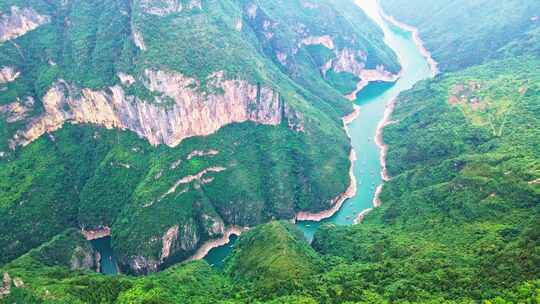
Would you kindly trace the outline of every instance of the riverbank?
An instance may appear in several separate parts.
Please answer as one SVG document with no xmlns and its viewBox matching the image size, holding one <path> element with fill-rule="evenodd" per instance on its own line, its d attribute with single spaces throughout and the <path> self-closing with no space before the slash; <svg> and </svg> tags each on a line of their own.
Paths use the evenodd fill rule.
<svg viewBox="0 0 540 304">
<path fill-rule="evenodd" d="M 440 71 L 438 67 L 438 62 L 434 60 L 434 59 L 431 53 L 425 46 L 425 44 L 421 38 L 420 34 L 419 29 L 413 26 L 404 23 L 399 21 L 392 16 L 387 14 L 380 7 L 379 12 L 383 19 L 387 21 L 393 25 L 406 31 L 411 32 L 412 36 L 412 39 L 422 56 L 425 58 L 429 65 L 432 73 L 432 77 L 436 76 Z"/>
<path fill-rule="evenodd" d="M 370 82 L 375 82 L 379 81 L 386 82 L 394 82 L 398 80 L 401 75 L 401 71 L 397 74 L 392 74 L 389 72 L 382 70 L 363 70 L 360 74 L 360 81 L 357 83 L 356 88 L 353 92 L 345 96 L 349 100 L 353 102 L 355 101 L 359 92 L 369 85 Z"/>
<path fill-rule="evenodd" d="M 390 176 L 389 176 L 386 163 L 386 159 L 388 148 L 384 142 L 383 135 L 383 130 L 386 126 L 396 122 L 390 121 L 391 115 L 395 107 L 396 99 L 391 99 L 388 103 L 385 108 L 383 119 L 378 124 L 376 132 L 374 141 L 380 151 L 380 155 L 381 177 L 384 183 L 390 180 Z"/>
<path fill-rule="evenodd" d="M 385 182 L 389 181 L 391 177 L 388 172 L 386 161 L 388 150 L 388 146 L 384 143 L 383 134 L 384 128 L 390 124 L 398 122 L 390 120 L 396 104 L 398 93 L 386 104 L 383 117 L 377 126 L 375 137 L 374 141 L 380 152 L 379 159 L 381 170 L 380 171 L 382 182 L 376 189 L 373 197 L 372 204 L 373 207 L 362 211 L 356 217 L 354 223 L 356 224 L 361 223 L 365 216 L 375 208 L 380 207 L 382 203 L 380 196 Z M 386 22 L 396 27 L 411 33 L 411 39 L 419 53 L 426 61 L 431 73 L 431 77 L 435 76 L 439 73 L 438 64 L 434 59 L 432 55 L 425 46 L 423 41 L 420 36 L 418 28 L 412 26 L 399 21 L 392 16 L 386 14 L 378 3 L 377 7 L 374 11 L 377 16 L 371 16 L 376 20 L 381 20 L 381 25 L 384 29 L 383 23 Z M 365 9 L 363 3 L 357 2 L 357 5 Z M 400 76 L 405 73 L 404 68 L 401 69 Z M 402 59 L 398 52 L 398 56 L 402 62 Z"/>
<path fill-rule="evenodd" d="M 230 226 L 226 228 L 223 237 L 208 241 L 201 246 L 193 255 L 186 260 L 187 261 L 200 260 L 204 258 L 212 249 L 228 244 L 232 235 L 240 236 L 240 234 L 250 229 L 247 227 L 234 226 Z"/>
<path fill-rule="evenodd" d="M 346 200 L 355 196 L 357 192 L 357 185 L 356 178 L 353 171 L 354 167 L 354 163 L 356 160 L 356 156 L 355 151 L 351 148 L 350 156 L 349 157 L 351 164 L 349 171 L 350 180 L 350 184 L 346 191 L 341 194 L 332 201 L 332 206 L 330 209 L 315 213 L 302 211 L 297 213 L 295 219 L 297 221 L 311 221 L 318 222 L 331 217 L 338 211 Z"/>
<path fill-rule="evenodd" d="M 295 217 L 295 221 L 313 221 L 318 222 L 333 216 L 341 207 L 346 200 L 355 196 L 357 192 L 357 182 L 354 173 L 354 167 L 356 159 L 356 153 L 352 146 L 349 157 L 350 162 L 349 175 L 350 183 L 347 189 L 333 200 L 331 208 L 323 211 L 314 213 L 302 211 L 297 213 Z M 357 119 L 360 113 L 360 107 L 357 105 L 353 105 L 353 112 L 347 115 L 342 118 L 344 129 L 350 140 L 351 136 L 347 125 L 351 123 L 356 119 Z"/>
</svg>

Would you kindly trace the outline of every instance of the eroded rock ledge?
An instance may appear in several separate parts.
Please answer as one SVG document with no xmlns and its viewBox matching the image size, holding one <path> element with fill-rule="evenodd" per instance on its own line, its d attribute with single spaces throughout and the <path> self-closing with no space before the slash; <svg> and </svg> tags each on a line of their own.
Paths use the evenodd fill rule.
<svg viewBox="0 0 540 304">
<path fill-rule="evenodd" d="M 194 136 L 208 136 L 228 124 L 250 121 L 267 125 L 277 125 L 285 120 L 292 130 L 303 131 L 303 116 L 288 106 L 276 91 L 271 88 L 252 84 L 242 80 L 226 80 L 222 72 L 213 73 L 207 80 L 208 86 L 213 93 L 202 91 L 198 81 L 175 72 L 146 70 L 140 80 L 146 88 L 157 95 L 153 101 L 146 101 L 134 96 L 127 95 L 122 86 L 116 85 L 105 90 L 80 89 L 62 80 L 57 81 L 48 91 L 42 99 L 44 111 L 40 116 L 31 120 L 25 129 L 18 131 L 10 142 L 10 147 L 14 149 L 20 145 L 25 146 L 47 132 L 58 130 L 65 122 L 97 124 L 104 127 L 130 130 L 145 138 L 153 145 L 165 144 L 172 147 L 177 146 L 184 139 Z M 127 75 L 121 75 L 125 81 Z"/>
<path fill-rule="evenodd" d="M 32 8 L 24 8 L 22 9 L 16 6 L 12 6 L 9 12 L 0 12 L 0 43 L 19 37 L 50 21 L 50 17 L 45 15 L 41 15 Z"/>
</svg>

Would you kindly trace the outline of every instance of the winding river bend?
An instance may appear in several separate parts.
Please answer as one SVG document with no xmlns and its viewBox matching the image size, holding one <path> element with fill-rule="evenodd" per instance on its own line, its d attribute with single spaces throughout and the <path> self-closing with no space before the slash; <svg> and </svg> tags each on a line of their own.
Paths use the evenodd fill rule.
<svg viewBox="0 0 540 304">
<path fill-rule="evenodd" d="M 414 28 L 388 21 L 388 19 L 383 17 L 377 0 L 357 0 L 356 2 L 361 9 L 378 24 L 385 34 L 385 42 L 397 55 L 402 67 L 401 77 L 394 83 L 385 83 L 379 82 L 371 83 L 358 94 L 355 102 L 360 108 L 358 117 L 348 125 L 352 146 L 356 153 L 357 158 L 353 169 L 357 185 L 357 194 L 352 198 L 347 200 L 337 212 L 331 217 L 318 222 L 308 221 L 297 222 L 297 226 L 303 231 L 308 240 L 312 240 L 314 234 L 318 227 L 326 222 L 338 225 L 352 225 L 359 214 L 373 207 L 374 198 L 378 187 L 383 184 L 381 158 L 381 149 L 376 143 L 375 139 L 379 125 L 383 121 L 387 108 L 400 92 L 410 89 L 415 83 L 433 76 L 437 73 L 436 63 L 432 60 L 429 54 L 423 47 L 417 33 L 414 32 Z M 212 249 L 205 258 L 211 265 L 221 266 L 225 257 L 231 252 L 233 243 L 237 238 L 231 238 L 231 242 L 226 245 Z"/>
</svg>

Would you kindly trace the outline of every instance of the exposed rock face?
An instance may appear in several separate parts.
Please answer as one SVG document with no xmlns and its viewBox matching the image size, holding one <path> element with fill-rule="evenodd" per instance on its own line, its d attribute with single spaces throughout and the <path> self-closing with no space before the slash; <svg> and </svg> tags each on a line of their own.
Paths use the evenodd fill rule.
<svg viewBox="0 0 540 304">
<path fill-rule="evenodd" d="M 7 272 L 4 272 L 3 275 L 2 284 L 0 287 L 0 299 L 5 296 L 9 295 L 11 292 L 11 282 L 12 282 L 11 278 Z"/>
<path fill-rule="evenodd" d="M 310 36 L 306 38 L 303 39 L 300 46 L 307 45 L 315 45 L 319 44 L 324 46 L 329 49 L 333 50 L 335 47 L 333 40 L 329 35 L 326 35 L 322 36 Z"/>
<path fill-rule="evenodd" d="M 214 156 L 220 153 L 219 152 L 219 151 L 211 149 L 212 150 L 205 151 L 195 150 L 190 153 L 186 158 L 188 160 L 189 160 L 195 157 Z"/>
<path fill-rule="evenodd" d="M 6 122 L 11 123 L 16 122 L 22 120 L 26 118 L 28 113 L 32 108 L 34 104 L 34 99 L 31 97 L 27 97 L 23 103 L 19 98 L 14 102 L 4 105 L 0 105 L 0 114 L 4 114 L 6 117 Z"/>
<path fill-rule="evenodd" d="M 167 258 L 170 256 L 171 251 L 171 247 L 173 244 L 173 242 L 176 242 L 178 238 L 178 234 L 179 226 L 177 225 L 168 229 L 166 233 L 163 235 L 162 240 L 162 248 L 160 260 L 162 262 Z"/>
<path fill-rule="evenodd" d="M 0 13 L 0 43 L 16 38 L 25 34 L 50 21 L 50 17 L 38 14 L 33 8 L 24 8 L 22 9 L 16 6 L 12 6 L 9 13 Z"/>
<path fill-rule="evenodd" d="M 118 77 L 123 85 L 125 86 L 129 86 L 135 83 L 136 81 L 134 77 L 130 75 L 120 72 L 119 74 L 118 72 Z"/>
<path fill-rule="evenodd" d="M 367 55 L 361 51 L 356 51 L 346 48 L 340 50 L 336 51 L 336 58 L 330 60 L 320 68 L 323 75 L 325 75 L 330 69 L 337 73 L 345 72 L 353 74 L 360 79 L 355 90 L 345 97 L 351 100 L 355 100 L 358 92 L 360 91 L 372 81 L 379 81 L 394 82 L 400 77 L 385 70 L 384 66 L 380 65 L 375 68 L 377 69 L 365 69 L 365 62 L 367 59 Z"/>
<path fill-rule="evenodd" d="M 13 81 L 17 79 L 19 77 L 20 73 L 21 72 L 16 71 L 15 68 L 14 68 L 10 66 L 5 66 L 0 69 L 0 84 L 8 83 Z"/>
<path fill-rule="evenodd" d="M 181 185 L 190 183 L 197 180 L 198 181 L 203 182 L 209 180 L 204 178 L 205 175 L 212 172 L 215 173 L 220 172 L 226 170 L 226 168 L 222 167 L 210 167 L 203 170 L 198 173 L 193 175 L 189 175 L 182 178 L 175 183 L 162 197 L 162 198 L 168 195 L 176 192 L 177 188 Z"/>
<path fill-rule="evenodd" d="M 97 262 L 100 260 L 96 258 L 96 252 L 93 250 L 88 251 L 78 245 L 74 250 L 70 262 L 70 270 L 94 270 L 99 271 L 99 267 Z"/>
<path fill-rule="evenodd" d="M 184 5 L 181 3 L 185 2 L 181 0 L 141 0 L 140 5 L 146 13 L 160 16 L 164 16 L 172 13 L 176 13 L 180 12 L 185 9 L 190 10 L 197 8 L 202 10 L 202 4 L 201 0 L 191 0 Z"/>
<path fill-rule="evenodd" d="M 146 274 L 152 272 L 157 272 L 159 268 L 160 263 L 158 261 L 141 256 L 137 256 L 135 257 L 129 261 L 129 268 L 136 274 Z"/>
<path fill-rule="evenodd" d="M 277 125 L 281 123 L 284 113 L 290 116 L 289 125 L 294 129 L 301 130 L 303 124 L 302 117 L 284 103 L 277 92 L 270 88 L 253 85 L 241 80 L 225 80 L 221 72 L 214 73 L 208 80 L 208 86 L 221 93 L 213 94 L 199 91 L 199 84 L 196 80 L 174 72 L 146 70 L 143 83 L 150 91 L 160 94 L 153 102 L 145 101 L 133 96 L 127 96 L 121 86 L 114 86 L 106 90 L 96 91 L 89 89 L 79 89 L 61 80 L 51 87 L 43 98 L 44 113 L 30 122 L 26 129 L 19 131 L 10 142 L 12 150 L 18 145 L 27 145 L 45 133 L 57 130 L 66 122 L 77 123 L 91 123 L 106 127 L 130 130 L 147 139 L 151 144 L 156 145 L 163 143 L 173 147 L 178 145 L 183 139 L 194 136 L 204 136 L 212 134 L 227 124 L 251 121 L 268 125 Z"/>
<path fill-rule="evenodd" d="M 173 13 L 181 12 L 183 8 L 181 0 L 141 0 L 140 5 L 145 13 L 162 16 Z"/>
<path fill-rule="evenodd" d="M 332 60 L 332 68 L 336 73 L 343 72 L 348 72 L 354 74 L 358 76 L 362 71 L 365 67 L 364 63 L 367 58 L 365 54 L 361 51 L 356 52 L 350 49 L 346 48 L 341 50 L 337 53 L 336 59 Z"/>
<path fill-rule="evenodd" d="M 89 241 L 109 236 L 111 235 L 111 230 L 108 226 L 104 226 L 96 229 L 90 230 L 86 230 L 84 229 L 80 232 L 84 235 L 85 239 Z"/>
<path fill-rule="evenodd" d="M 133 42 L 140 50 L 145 51 L 147 50 L 144 40 L 144 39 L 142 35 L 139 31 L 135 30 L 132 33 Z"/>
<path fill-rule="evenodd" d="M 202 224 L 207 228 L 206 231 L 208 235 L 211 239 L 214 239 L 223 236 L 223 235 L 225 231 L 225 225 L 222 219 L 218 217 L 213 217 L 206 214 L 202 214 L 201 219 Z"/>
</svg>

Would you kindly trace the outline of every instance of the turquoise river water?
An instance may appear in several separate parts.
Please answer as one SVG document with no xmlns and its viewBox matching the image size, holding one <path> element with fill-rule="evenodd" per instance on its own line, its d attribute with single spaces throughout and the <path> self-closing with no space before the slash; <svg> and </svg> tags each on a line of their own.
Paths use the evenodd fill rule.
<svg viewBox="0 0 540 304">
<path fill-rule="evenodd" d="M 379 25 L 385 34 L 385 42 L 397 55 L 403 68 L 402 75 L 398 81 L 392 84 L 379 82 L 371 83 L 359 93 L 355 102 L 360 108 L 360 113 L 357 119 L 348 125 L 351 142 L 357 157 L 354 168 L 354 173 L 357 180 L 357 195 L 346 201 L 338 212 L 332 217 L 319 222 L 302 221 L 296 224 L 302 230 L 308 240 L 312 240 L 314 233 L 320 225 L 327 223 L 339 225 L 351 225 L 359 213 L 366 209 L 371 208 L 377 186 L 383 183 L 381 178 L 380 151 L 374 140 L 378 124 L 383 118 L 386 106 L 389 102 L 398 96 L 400 92 L 410 89 L 417 82 L 432 76 L 432 72 L 428 63 L 414 42 L 411 33 L 397 28 L 383 20 L 379 13 L 378 5 L 376 0 L 358 0 L 357 2 L 361 9 Z M 232 250 L 236 238 L 232 238 L 229 244 L 212 249 L 205 258 L 210 264 L 220 267 L 225 259 Z"/>
</svg>

